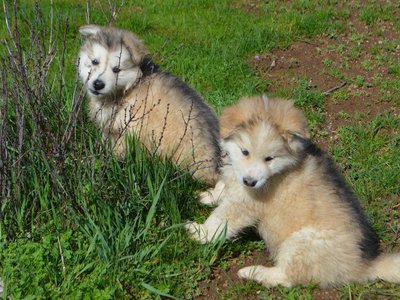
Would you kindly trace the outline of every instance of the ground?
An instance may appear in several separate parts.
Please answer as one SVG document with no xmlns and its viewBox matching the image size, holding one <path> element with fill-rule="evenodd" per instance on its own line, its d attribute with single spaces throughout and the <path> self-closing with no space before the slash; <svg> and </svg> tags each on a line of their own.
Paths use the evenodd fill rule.
<svg viewBox="0 0 400 300">
<path fill-rule="evenodd" d="M 377 29 L 369 26 L 360 20 L 358 10 L 350 11 L 349 27 L 344 31 L 336 35 L 323 34 L 312 40 L 306 39 L 298 41 L 286 49 L 276 49 L 267 53 L 261 53 L 247 58 L 249 68 L 253 71 L 263 80 L 267 82 L 267 95 L 274 95 L 298 85 L 300 80 L 305 81 L 310 89 L 321 92 L 325 95 L 323 112 L 324 121 L 313 129 L 313 139 L 321 148 L 329 153 L 329 149 L 334 146 L 338 138 L 337 129 L 342 126 L 347 125 L 351 126 L 366 124 L 379 114 L 386 114 L 397 117 L 400 113 L 398 95 L 397 90 L 391 86 L 395 82 L 398 71 L 392 63 L 400 60 L 399 32 L 391 21 L 381 21 Z M 209 278 L 199 285 L 202 295 L 199 299 L 227 299 L 236 298 L 240 289 L 245 289 L 244 284 L 238 278 L 236 273 L 241 267 L 254 264 L 268 264 L 266 251 L 255 250 L 243 255 L 229 259 L 226 268 L 216 267 Z M 312 288 L 311 294 L 313 299 L 341 299 L 341 294 L 338 288 L 324 289 Z M 246 299 L 279 299 L 279 293 L 274 294 L 275 288 L 261 296 L 262 287 L 255 285 L 253 290 L 247 294 Z M 260 13 L 257 2 L 246 1 L 242 8 L 252 13 Z M 370 299 L 393 299 L 391 296 L 366 296 Z M 400 195 L 397 200 L 397 209 L 400 213 Z M 399 239 L 399 235 L 393 239 Z"/>
</svg>

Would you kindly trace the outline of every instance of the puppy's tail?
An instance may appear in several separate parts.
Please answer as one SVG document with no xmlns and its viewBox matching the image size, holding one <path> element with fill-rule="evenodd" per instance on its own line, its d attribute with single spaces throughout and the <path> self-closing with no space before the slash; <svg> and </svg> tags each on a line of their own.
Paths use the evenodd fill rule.
<svg viewBox="0 0 400 300">
<path fill-rule="evenodd" d="M 368 279 L 381 279 L 390 282 L 396 283 L 400 283 L 400 253 L 395 253 L 391 254 L 382 254 L 373 260 L 368 270 Z"/>
</svg>

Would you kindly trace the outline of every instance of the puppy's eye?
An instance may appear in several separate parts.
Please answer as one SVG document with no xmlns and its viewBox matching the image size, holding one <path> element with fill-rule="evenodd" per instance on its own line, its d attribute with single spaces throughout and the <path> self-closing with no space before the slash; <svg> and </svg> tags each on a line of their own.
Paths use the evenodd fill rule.
<svg viewBox="0 0 400 300">
<path fill-rule="evenodd" d="M 241 151 L 244 156 L 248 156 L 249 155 L 249 151 L 248 151 L 244 149 L 245 150 L 241 150 Z"/>
<path fill-rule="evenodd" d="M 92 62 L 93 65 L 98 65 L 99 63 L 100 62 L 96 59 L 93 59 Z"/>
<path fill-rule="evenodd" d="M 266 156 L 264 160 L 267 162 L 268 162 L 274 159 L 274 157 L 272 156 L 267 156 L 267 158 Z"/>
<path fill-rule="evenodd" d="M 119 73 L 121 71 L 120 68 L 116 67 L 113 67 L 112 70 L 114 73 Z"/>
</svg>

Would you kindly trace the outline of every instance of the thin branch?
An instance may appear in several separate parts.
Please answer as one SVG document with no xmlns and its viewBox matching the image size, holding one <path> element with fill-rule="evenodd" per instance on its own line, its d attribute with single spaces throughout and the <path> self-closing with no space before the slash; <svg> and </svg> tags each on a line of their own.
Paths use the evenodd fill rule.
<svg viewBox="0 0 400 300">
<path fill-rule="evenodd" d="M 53 27 L 54 13 L 54 5 L 53 0 L 50 0 L 50 27 L 49 44 L 48 55 L 50 55 L 53 51 L 52 47 L 53 41 L 53 37 L 54 31 Z"/>
<path fill-rule="evenodd" d="M 63 252 L 61 244 L 59 235 L 57 235 L 57 241 L 60 255 L 61 259 L 63 274 L 65 278 L 66 275 L 66 269 L 65 265 Z"/>
<path fill-rule="evenodd" d="M 87 0 L 86 3 L 86 23 L 89 24 L 91 23 L 91 19 L 90 12 L 91 11 L 90 6 L 90 0 Z"/>
<path fill-rule="evenodd" d="M 343 87 L 348 83 L 344 81 L 345 82 L 341 82 L 339 85 L 335 86 L 328 90 L 323 93 L 323 95 L 327 96 L 328 95 L 329 95 L 335 91 Z"/>
</svg>

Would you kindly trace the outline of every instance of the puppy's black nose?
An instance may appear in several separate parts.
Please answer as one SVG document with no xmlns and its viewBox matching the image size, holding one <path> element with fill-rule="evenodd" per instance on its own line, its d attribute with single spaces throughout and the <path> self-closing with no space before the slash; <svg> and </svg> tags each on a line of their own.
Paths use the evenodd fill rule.
<svg viewBox="0 0 400 300">
<path fill-rule="evenodd" d="M 104 82 L 101 82 L 103 81 L 97 79 L 97 81 L 96 79 L 93 83 L 93 86 L 96 91 L 103 89 L 105 86 Z"/>
<path fill-rule="evenodd" d="M 243 182 L 246 186 L 253 187 L 257 184 L 257 180 L 254 179 L 250 177 L 245 177 L 244 179 L 243 177 Z"/>
</svg>

